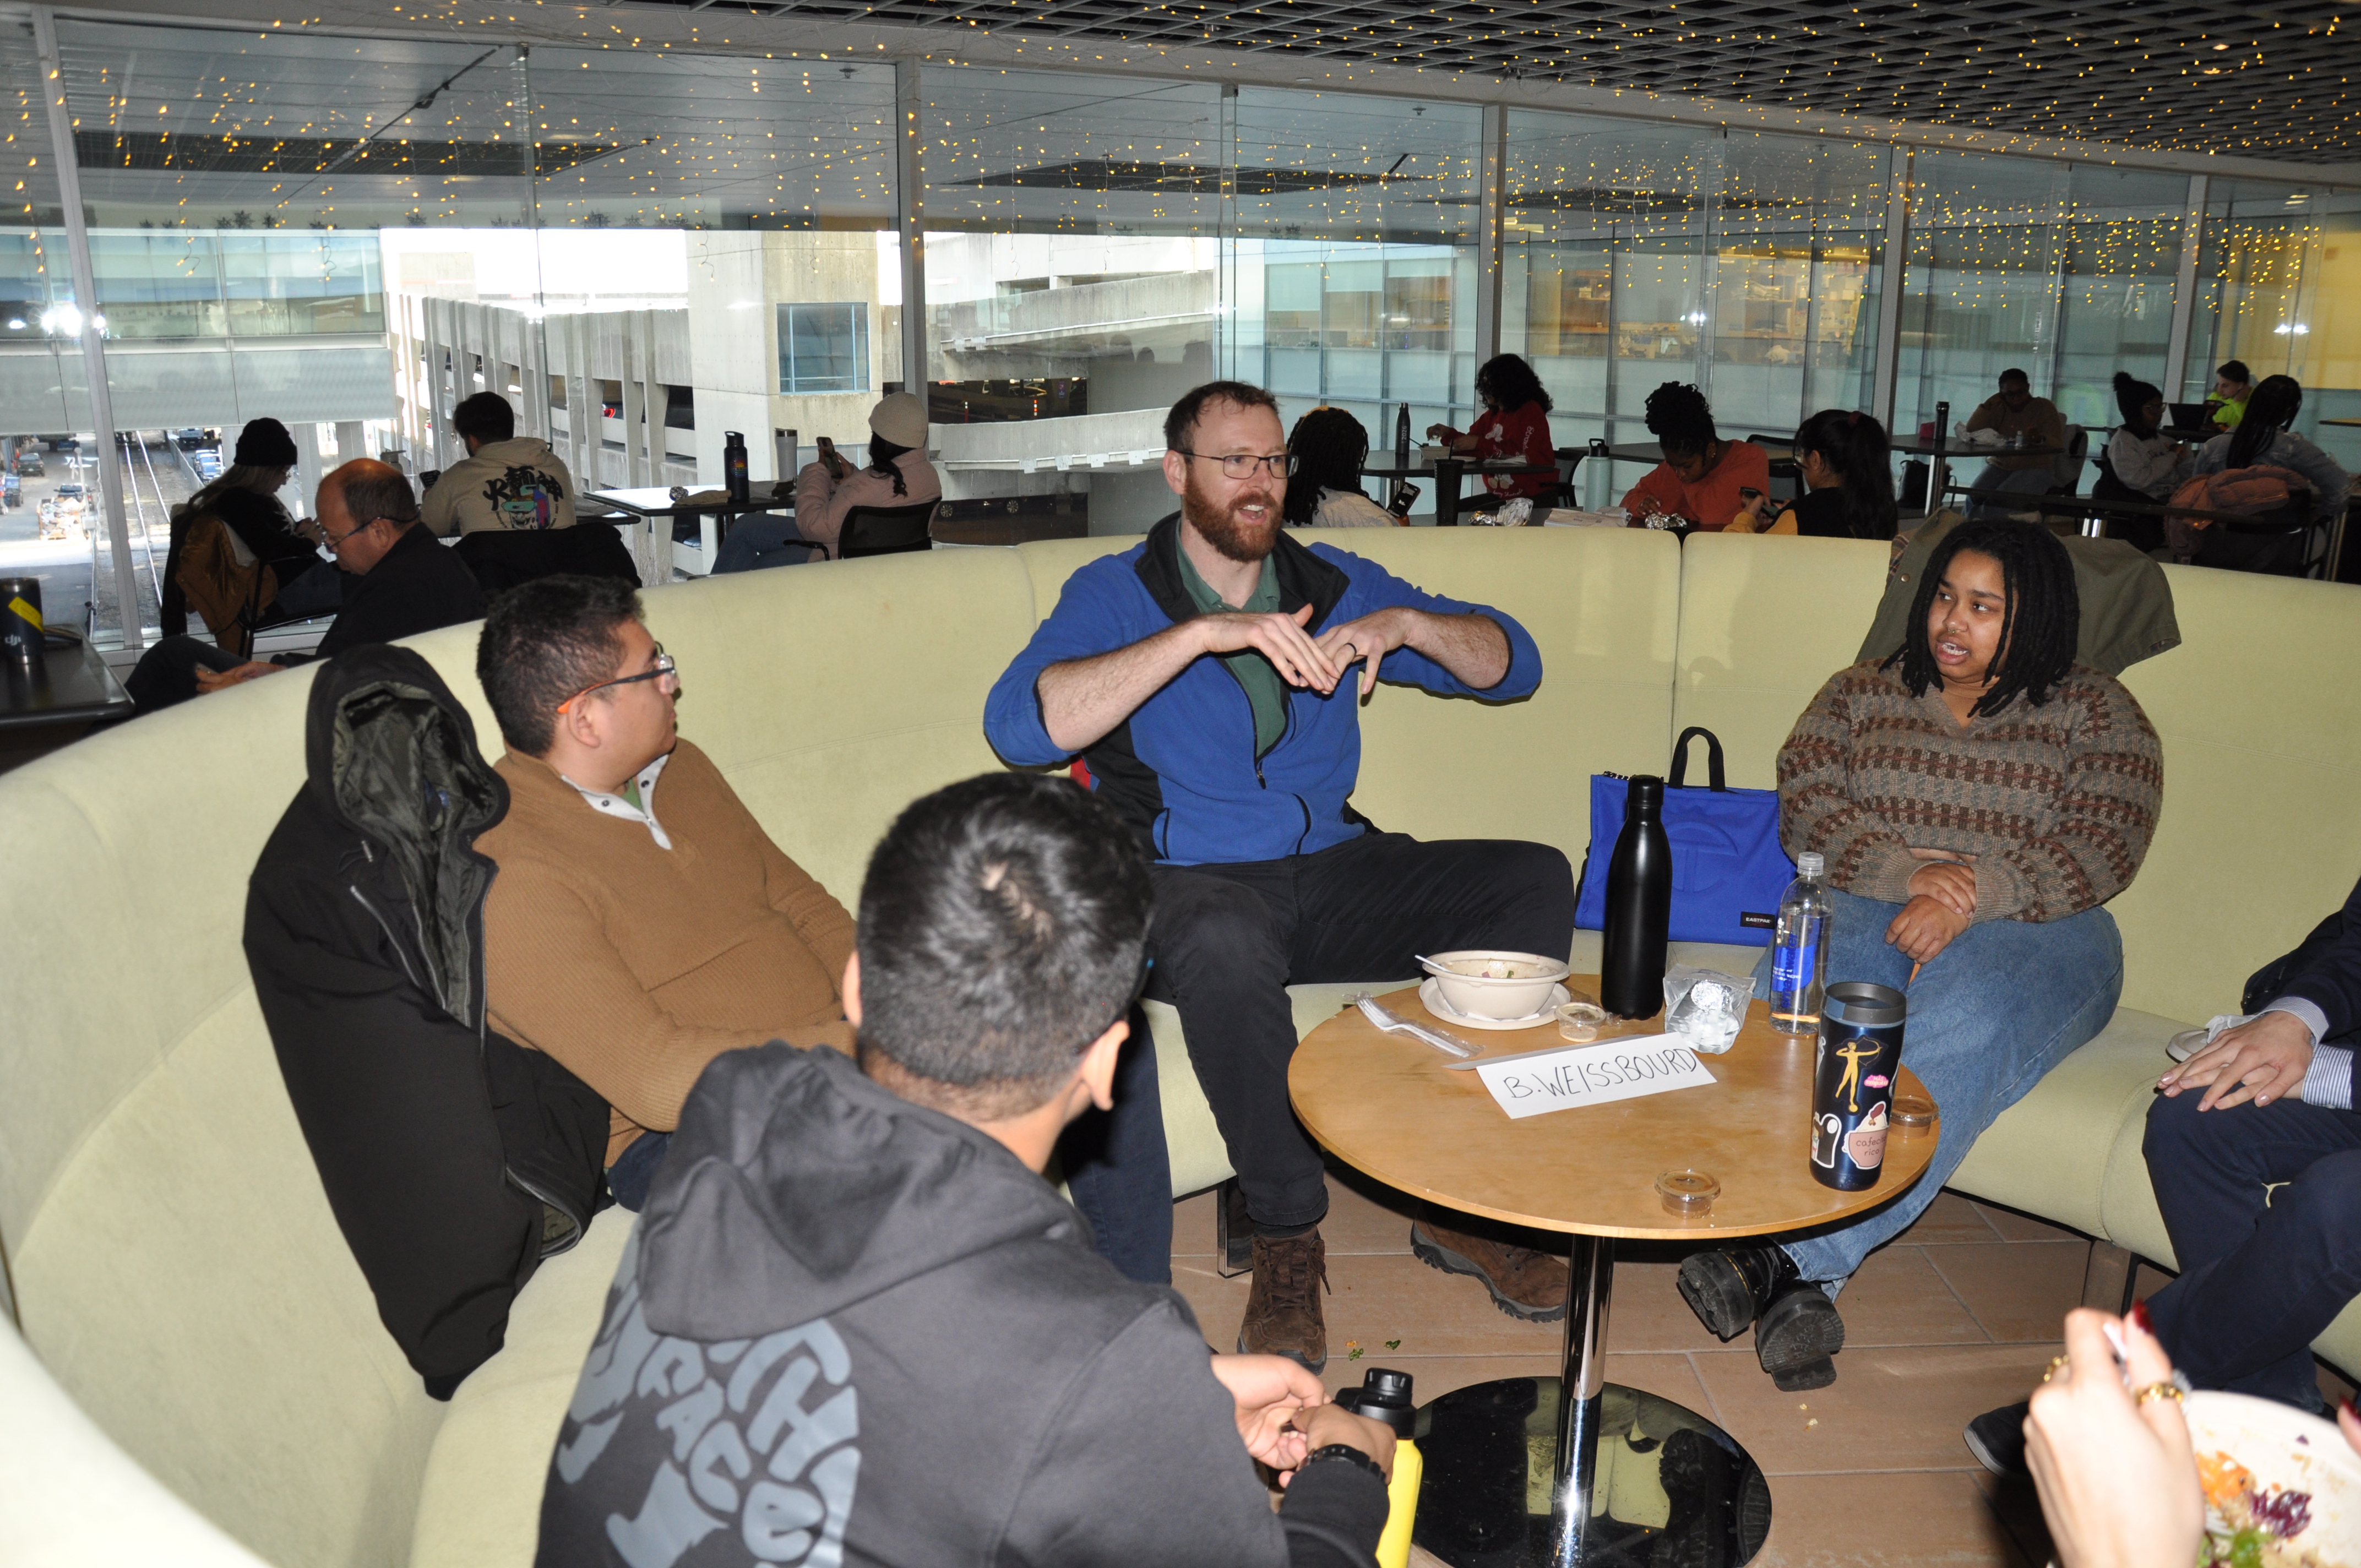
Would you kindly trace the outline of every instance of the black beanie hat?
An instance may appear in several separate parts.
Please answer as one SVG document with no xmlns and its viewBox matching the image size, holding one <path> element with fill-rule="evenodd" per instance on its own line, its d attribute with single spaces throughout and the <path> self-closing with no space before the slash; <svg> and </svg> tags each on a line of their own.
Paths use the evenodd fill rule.
<svg viewBox="0 0 2361 1568">
<path fill-rule="evenodd" d="M 277 467 L 294 467 L 299 464 L 297 448 L 287 428 L 279 421 L 268 417 L 252 420 L 242 430 L 235 449 L 234 463 L 241 466 Z"/>
</svg>

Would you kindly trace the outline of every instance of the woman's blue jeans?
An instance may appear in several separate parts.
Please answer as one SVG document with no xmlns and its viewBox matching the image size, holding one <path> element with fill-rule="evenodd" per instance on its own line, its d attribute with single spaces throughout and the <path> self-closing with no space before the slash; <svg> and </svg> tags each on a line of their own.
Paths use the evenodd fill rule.
<svg viewBox="0 0 2361 1568">
<path fill-rule="evenodd" d="M 1805 1279 L 1824 1283 L 1833 1295 L 1870 1252 L 1906 1228 L 1929 1205 L 1984 1129 L 2063 1058 L 2103 1030 L 2116 1007 L 2123 979 L 2122 946 L 2115 923 L 2102 906 L 2048 924 L 2003 919 L 1975 923 L 1924 966 L 1915 984 L 1910 983 L 1911 960 L 1885 941 L 1885 931 L 1903 905 L 1860 897 L 1833 888 L 1826 981 L 1870 981 L 1908 992 L 1903 1061 L 1926 1085 L 1939 1109 L 1940 1131 L 1935 1156 L 1925 1174 L 1896 1201 L 1828 1234 L 1782 1243 Z M 1755 970 L 1756 993 L 1768 995 L 1769 950 Z M 1803 1158 L 1803 1129 L 1797 1128 L 1797 1158 Z"/>
</svg>

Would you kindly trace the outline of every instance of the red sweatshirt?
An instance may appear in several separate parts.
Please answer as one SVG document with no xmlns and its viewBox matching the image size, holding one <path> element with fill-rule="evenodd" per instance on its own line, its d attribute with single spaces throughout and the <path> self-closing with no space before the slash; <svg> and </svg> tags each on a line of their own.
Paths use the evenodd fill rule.
<svg viewBox="0 0 2361 1568">
<path fill-rule="evenodd" d="M 1488 410 L 1465 433 L 1477 438 L 1476 458 L 1516 457 L 1532 463 L 1555 465 L 1555 456 L 1546 412 L 1536 400 L 1510 412 Z M 1504 499 L 1521 495 L 1540 499 L 1554 495 L 1557 480 L 1554 473 L 1485 477 L 1484 483 L 1493 496 Z M 1447 439 L 1455 442 L 1463 433 L 1453 430 Z"/>
<path fill-rule="evenodd" d="M 1623 498 L 1622 506 L 1636 517 L 1642 511 L 1639 500 L 1643 494 L 1654 497 L 1665 510 L 1695 522 L 1707 532 L 1725 529 L 1741 508 L 1740 488 L 1748 488 L 1767 493 L 1769 479 L 1767 453 L 1751 442 L 1729 442 L 1719 461 L 1694 485 L 1686 484 L 1664 463 L 1649 473 Z"/>
</svg>

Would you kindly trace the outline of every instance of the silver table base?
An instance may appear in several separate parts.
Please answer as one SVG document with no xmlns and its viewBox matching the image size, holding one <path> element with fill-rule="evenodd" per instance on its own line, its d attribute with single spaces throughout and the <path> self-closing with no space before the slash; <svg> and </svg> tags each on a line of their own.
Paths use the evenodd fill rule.
<svg viewBox="0 0 2361 1568">
<path fill-rule="evenodd" d="M 1422 1407 L 1415 1435 L 1425 1464 L 1414 1535 L 1415 1543 L 1455 1568 L 1742 1568 L 1762 1548 L 1771 1522 L 1767 1482 L 1742 1447 L 1710 1420 L 1671 1400 L 1604 1381 L 1605 1334 L 1612 1269 L 1612 1239 L 1574 1237 L 1564 1377 L 1504 1379 L 1455 1390 Z"/>
</svg>

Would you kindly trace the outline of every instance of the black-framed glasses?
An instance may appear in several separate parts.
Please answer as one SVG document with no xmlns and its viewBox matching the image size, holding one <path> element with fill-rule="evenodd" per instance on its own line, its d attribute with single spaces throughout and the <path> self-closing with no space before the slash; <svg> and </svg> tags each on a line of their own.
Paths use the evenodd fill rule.
<svg viewBox="0 0 2361 1568">
<path fill-rule="evenodd" d="M 1225 477 L 1234 480 L 1246 480 L 1254 477 L 1258 468 L 1267 468 L 1273 477 L 1282 479 L 1291 477 L 1296 470 L 1297 460 L 1293 454 L 1260 455 L 1241 453 L 1217 455 L 1174 448 L 1186 457 L 1219 462 Z"/>
<path fill-rule="evenodd" d="M 655 645 L 656 659 L 650 670 L 631 675 L 599 683 L 583 689 L 559 705 L 555 711 L 568 713 L 574 704 L 598 691 L 650 681 L 660 681 L 669 678 L 677 681 L 676 663 L 672 656 L 664 652 L 660 643 Z"/>
</svg>

